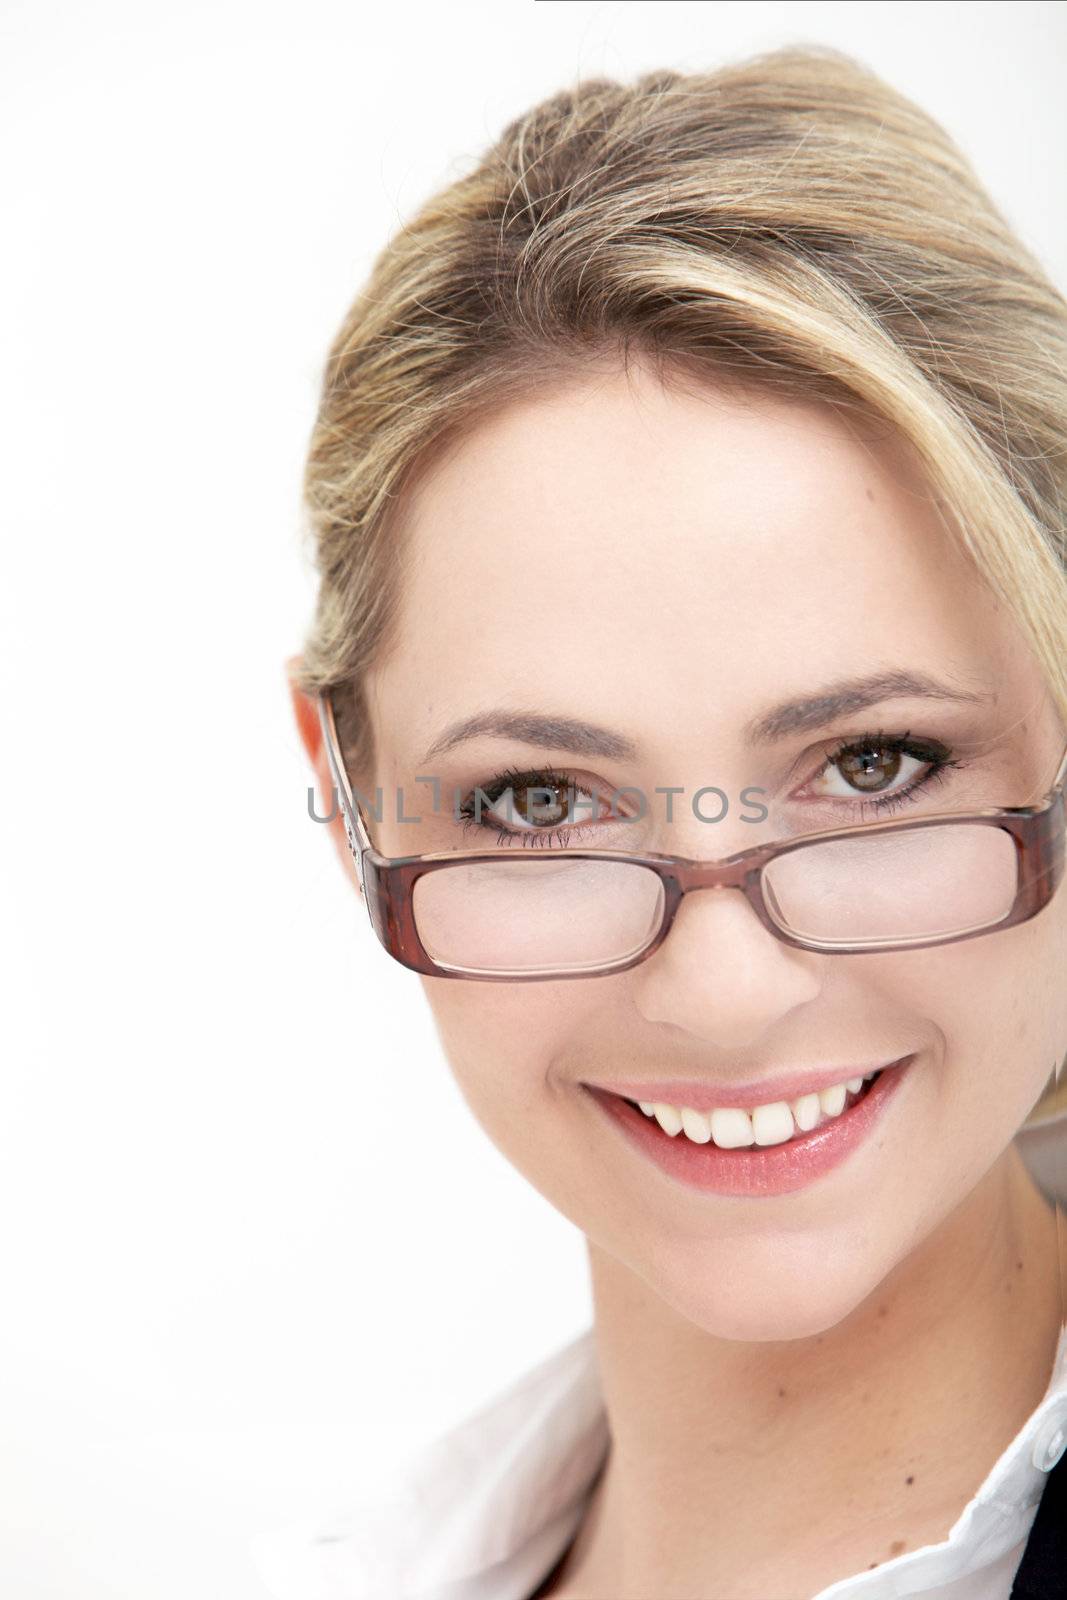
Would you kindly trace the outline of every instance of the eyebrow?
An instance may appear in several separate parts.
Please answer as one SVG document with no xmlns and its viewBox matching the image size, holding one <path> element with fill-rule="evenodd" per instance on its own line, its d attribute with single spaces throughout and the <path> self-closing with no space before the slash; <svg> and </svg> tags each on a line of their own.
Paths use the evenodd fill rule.
<svg viewBox="0 0 1067 1600">
<path fill-rule="evenodd" d="M 795 734 L 814 731 L 841 717 L 893 698 L 911 698 L 989 704 L 996 700 L 996 693 L 970 690 L 938 680 L 926 674 L 902 669 L 886 671 L 829 685 L 815 694 L 782 702 L 743 725 L 742 734 L 747 746 L 773 743 Z M 472 715 L 448 725 L 423 754 L 423 763 L 473 738 L 488 736 L 605 759 L 634 760 L 640 757 L 638 744 L 620 732 L 567 716 L 517 712 L 501 707 Z"/>
</svg>

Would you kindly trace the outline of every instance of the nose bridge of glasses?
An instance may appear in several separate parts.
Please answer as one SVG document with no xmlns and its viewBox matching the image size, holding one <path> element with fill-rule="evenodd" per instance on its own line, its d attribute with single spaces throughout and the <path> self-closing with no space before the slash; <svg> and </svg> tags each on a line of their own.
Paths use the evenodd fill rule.
<svg viewBox="0 0 1067 1600">
<path fill-rule="evenodd" d="M 738 853 L 725 859 L 711 860 L 686 859 L 676 862 L 671 874 L 680 894 L 714 888 L 733 888 L 745 890 L 767 853 L 763 847 Z"/>
</svg>

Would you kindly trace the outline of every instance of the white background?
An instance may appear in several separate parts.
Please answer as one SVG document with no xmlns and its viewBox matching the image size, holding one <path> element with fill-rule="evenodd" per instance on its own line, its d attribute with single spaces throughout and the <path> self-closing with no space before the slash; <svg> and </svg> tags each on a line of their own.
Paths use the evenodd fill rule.
<svg viewBox="0 0 1067 1600">
<path fill-rule="evenodd" d="M 828 41 L 855 53 L 944 122 L 1057 283 L 1067 285 L 1066 9 L 1060 4 L 451 3 L 407 4 L 6 0 L 0 7 L 2 482 L 0 649 L 3 653 L 2 1099 L 0 1130 L 0 1592 L 15 1599 L 251 1600 L 264 1594 L 244 1551 L 253 1531 L 332 1506 L 586 1325 L 590 1313 L 581 1236 L 509 1168 L 472 1119 L 451 1080 L 417 980 L 377 947 L 324 834 L 305 815 L 307 774 L 290 716 L 281 663 L 300 646 L 313 586 L 297 544 L 301 468 L 327 342 L 386 237 L 434 189 L 465 170 L 508 119 L 576 77 L 707 66 L 783 42 Z"/>
</svg>

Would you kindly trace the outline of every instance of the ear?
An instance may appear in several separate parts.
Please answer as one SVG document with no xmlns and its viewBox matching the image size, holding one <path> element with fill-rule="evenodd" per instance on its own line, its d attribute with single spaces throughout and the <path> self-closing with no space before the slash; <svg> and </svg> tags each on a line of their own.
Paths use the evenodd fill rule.
<svg viewBox="0 0 1067 1600">
<path fill-rule="evenodd" d="M 299 654 L 285 660 L 287 682 L 298 733 L 317 781 L 318 794 L 315 809 L 317 816 L 326 817 L 336 806 L 336 815 L 326 824 L 347 875 L 358 893 L 363 894 L 345 832 L 340 798 L 336 795 L 325 747 L 316 699 L 301 689 L 295 680 L 296 674 L 302 663 L 302 658 Z"/>
</svg>

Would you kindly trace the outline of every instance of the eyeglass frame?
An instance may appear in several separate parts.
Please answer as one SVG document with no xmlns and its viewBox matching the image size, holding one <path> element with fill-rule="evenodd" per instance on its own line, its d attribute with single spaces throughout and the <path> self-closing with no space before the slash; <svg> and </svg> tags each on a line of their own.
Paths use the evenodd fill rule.
<svg viewBox="0 0 1067 1600">
<path fill-rule="evenodd" d="M 823 954 L 864 954 L 928 948 L 999 932 L 1032 918 L 1050 902 L 1064 876 L 1067 846 L 1067 746 L 1050 789 L 1037 805 L 938 813 L 827 829 L 782 841 L 769 841 L 712 861 L 656 852 L 639 854 L 616 850 L 552 849 L 551 859 L 606 861 L 642 867 L 658 875 L 663 891 L 663 912 L 657 933 L 641 950 L 618 961 L 591 968 L 528 972 L 462 970 L 437 962 L 424 947 L 415 922 L 413 887 L 422 876 L 437 870 L 505 859 L 500 851 L 440 852 L 389 858 L 375 849 L 351 788 L 340 747 L 331 693 L 327 688 L 316 695 L 329 769 L 340 797 L 346 835 L 373 930 L 388 954 L 407 968 L 427 976 L 501 982 L 549 981 L 614 975 L 646 961 L 666 939 L 686 893 L 720 887 L 741 889 L 765 929 L 785 944 Z M 1009 914 L 985 927 L 918 940 L 900 940 L 853 945 L 840 941 L 830 944 L 794 934 L 773 919 L 761 886 L 762 871 L 776 858 L 820 843 L 962 823 L 997 827 L 1012 837 L 1017 855 L 1017 889 Z M 543 861 L 545 856 L 507 856 L 507 860 Z"/>
</svg>

